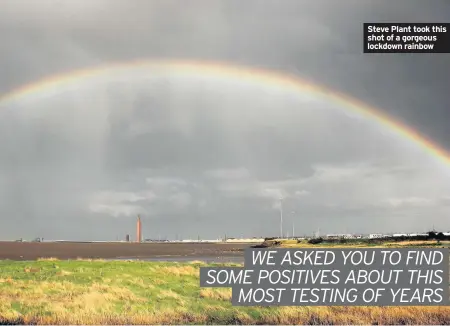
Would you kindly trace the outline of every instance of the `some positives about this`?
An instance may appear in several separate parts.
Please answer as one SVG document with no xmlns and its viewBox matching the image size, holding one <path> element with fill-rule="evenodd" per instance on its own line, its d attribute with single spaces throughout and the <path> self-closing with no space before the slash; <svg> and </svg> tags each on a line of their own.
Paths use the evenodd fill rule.
<svg viewBox="0 0 450 326">
<path fill-rule="evenodd" d="M 298 306 L 302 305 L 317 306 L 392 306 L 419 305 L 440 306 L 449 304 L 449 249 L 431 249 L 427 248 L 417 249 L 404 248 L 398 249 L 383 249 L 379 248 L 361 249 L 255 249 L 251 248 L 246 250 L 244 267 L 201 267 L 200 272 L 200 287 L 232 287 L 232 304 L 239 306 Z"/>
</svg>

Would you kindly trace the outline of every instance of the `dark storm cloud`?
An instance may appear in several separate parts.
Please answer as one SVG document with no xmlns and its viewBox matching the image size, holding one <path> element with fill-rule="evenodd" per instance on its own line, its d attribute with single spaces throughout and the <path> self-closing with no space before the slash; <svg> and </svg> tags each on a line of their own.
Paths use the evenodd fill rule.
<svg viewBox="0 0 450 326">
<path fill-rule="evenodd" d="M 109 238 L 134 232 L 132 222 L 136 213 L 144 214 L 144 230 L 150 236 L 216 237 L 223 235 L 268 235 L 276 226 L 279 196 L 284 196 L 288 219 L 296 217 L 298 233 L 309 233 L 327 225 L 329 232 L 340 231 L 397 230 L 406 224 L 413 228 L 425 228 L 431 223 L 444 226 L 449 210 L 448 168 L 437 168 L 423 152 L 374 125 L 345 115 L 332 103 L 310 101 L 287 94 L 272 95 L 266 90 L 224 85 L 214 80 L 188 82 L 188 87 L 167 75 L 152 82 L 127 83 L 112 81 L 79 89 L 40 101 L 1 104 L 0 123 L 0 182 L 2 227 L 0 235 L 4 237 L 30 237 Z M 448 127 L 450 99 L 448 93 L 450 61 L 446 55 L 362 55 L 362 23 L 382 21 L 403 22 L 450 22 L 450 4 L 446 1 L 282 1 L 190 1 L 188 7 L 177 1 L 74 1 L 3 1 L 0 13 L 0 91 L 4 92 L 45 76 L 113 61 L 140 58 L 174 58 L 209 59 L 282 70 L 299 75 L 355 96 L 390 113 L 447 147 L 450 137 Z"/>
</svg>

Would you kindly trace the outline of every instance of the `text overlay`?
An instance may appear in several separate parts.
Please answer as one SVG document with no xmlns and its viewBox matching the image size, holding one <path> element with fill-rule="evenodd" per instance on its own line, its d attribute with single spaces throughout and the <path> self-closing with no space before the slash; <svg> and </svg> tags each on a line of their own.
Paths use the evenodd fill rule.
<svg viewBox="0 0 450 326">
<path fill-rule="evenodd" d="M 449 249 L 410 248 L 388 249 L 375 248 L 335 249 L 258 249 L 248 248 L 245 253 L 245 267 L 200 267 L 200 287 L 232 287 L 232 305 L 241 306 L 409 306 L 425 305 L 430 306 L 449 305 Z"/>
<path fill-rule="evenodd" d="M 418 23 L 414 24 L 410 23 L 363 23 L 364 33 L 364 53 L 450 53 L 450 23 Z"/>
</svg>

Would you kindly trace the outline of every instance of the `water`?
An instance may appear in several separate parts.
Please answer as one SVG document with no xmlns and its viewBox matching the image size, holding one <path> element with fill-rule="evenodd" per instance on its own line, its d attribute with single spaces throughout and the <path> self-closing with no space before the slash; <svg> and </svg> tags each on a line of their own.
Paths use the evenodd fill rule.
<svg viewBox="0 0 450 326">
<path fill-rule="evenodd" d="M 199 261 L 207 263 L 235 263 L 244 264 L 244 256 L 234 256 L 216 257 L 212 256 L 208 257 L 202 256 L 178 256 L 176 257 L 150 257 L 152 258 L 146 257 L 123 257 L 112 259 L 108 259 L 109 261 L 120 260 L 138 260 L 143 261 L 166 262 L 174 262 L 178 263 Z"/>
</svg>

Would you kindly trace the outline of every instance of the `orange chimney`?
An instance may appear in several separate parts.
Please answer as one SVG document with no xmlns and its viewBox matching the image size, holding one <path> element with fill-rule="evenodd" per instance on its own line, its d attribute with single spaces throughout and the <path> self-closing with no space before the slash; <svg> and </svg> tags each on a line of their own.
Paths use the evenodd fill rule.
<svg viewBox="0 0 450 326">
<path fill-rule="evenodd" d="M 141 224 L 141 220 L 139 215 L 138 214 L 137 225 L 137 236 L 136 240 L 137 242 L 141 242 L 142 241 Z"/>
</svg>

